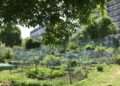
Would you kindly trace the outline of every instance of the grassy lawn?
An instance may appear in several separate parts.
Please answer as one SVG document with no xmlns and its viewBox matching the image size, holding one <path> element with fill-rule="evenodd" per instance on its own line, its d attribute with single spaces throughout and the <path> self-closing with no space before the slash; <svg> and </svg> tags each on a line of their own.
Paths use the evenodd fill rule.
<svg viewBox="0 0 120 86">
<path fill-rule="evenodd" d="M 75 86 L 120 86 L 120 66 L 116 65 L 108 65 L 110 66 L 103 65 L 104 69 L 104 72 L 98 72 L 95 70 L 91 71 L 88 76 L 88 78 L 76 84 Z"/>
<path fill-rule="evenodd" d="M 16 71 L 11 71 L 7 70 L 5 71 L 1 71 L 0 74 L 0 80 L 29 80 L 25 75 L 23 72 L 18 72 L 15 70 Z"/>
<path fill-rule="evenodd" d="M 0 74 L 0 81 L 9 81 L 14 80 L 12 81 L 17 81 L 17 83 L 25 83 L 26 85 L 21 84 L 21 85 L 20 84 L 16 86 L 52 86 L 56 85 L 55 86 L 57 85 L 58 86 L 66 86 L 67 83 L 63 80 L 61 79 L 57 79 L 49 80 L 51 79 L 45 80 L 40 80 L 28 78 L 24 72 L 20 72 L 19 70 L 15 70 L 11 71 L 7 70 L 5 71 L 1 71 Z M 33 84 L 34 85 L 29 85 L 29 84 Z"/>
<path fill-rule="evenodd" d="M 101 65 L 104 67 L 104 71 L 102 72 L 98 72 L 95 67 L 94 70 L 91 70 L 88 76 L 88 78 L 79 82 L 74 82 L 74 84 L 70 86 L 120 86 L 120 66 L 118 65 Z M 23 72 L 9 71 L 1 71 L 0 74 L 0 81 L 3 80 L 15 80 L 29 82 L 33 82 L 31 81 L 35 82 L 39 80 L 27 78 Z M 62 85 L 60 86 L 65 86 L 67 85 L 63 85 L 66 83 L 62 83 Z M 57 83 L 55 79 L 54 81 L 53 79 L 53 83 L 55 80 L 55 83 Z M 38 81 L 41 82 L 45 82 L 43 81 Z M 45 80 L 48 81 L 50 80 Z M 60 80 L 63 81 L 65 80 Z"/>
</svg>

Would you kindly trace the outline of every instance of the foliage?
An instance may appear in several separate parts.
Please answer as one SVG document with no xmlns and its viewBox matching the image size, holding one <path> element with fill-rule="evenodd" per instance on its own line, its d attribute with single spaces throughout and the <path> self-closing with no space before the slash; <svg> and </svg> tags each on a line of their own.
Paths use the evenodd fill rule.
<svg viewBox="0 0 120 86">
<path fill-rule="evenodd" d="M 67 84 L 63 81 L 65 80 L 61 80 L 53 79 L 52 82 L 49 80 L 43 80 L 31 79 L 27 78 L 25 74 L 24 73 L 19 71 L 18 73 L 18 70 L 13 70 L 9 71 L 10 70 L 6 71 L 0 71 L 0 84 L 3 82 L 8 82 L 12 83 L 7 85 L 14 86 L 68 86 L 64 84 Z M 2 84 L 3 86 L 7 84 L 8 83 L 4 83 Z"/>
<path fill-rule="evenodd" d="M 0 47 L 0 61 L 3 61 L 12 59 L 14 56 L 14 54 L 11 48 L 4 47 Z"/>
<path fill-rule="evenodd" d="M 60 17 L 62 17 L 66 16 L 68 18 L 82 18 L 81 21 L 84 19 L 88 20 L 87 19 L 88 17 L 93 10 L 97 8 L 98 4 L 100 9 L 101 8 L 102 10 L 105 9 L 105 5 L 108 0 L 90 0 L 81 1 L 77 0 L 74 0 L 74 2 L 71 0 L 68 1 L 64 0 L 63 1 L 59 0 L 49 1 L 51 0 L 29 0 L 25 1 L 17 0 L 19 1 L 13 0 L 14 1 L 1 0 L 0 3 L 0 11 L 2 11 L 0 18 L 2 18 L 4 19 L 0 21 L 3 22 L 7 22 L 22 23 L 32 25 L 42 24 L 46 24 L 50 23 L 54 24 L 56 22 L 60 21 Z M 28 9 L 23 9 L 26 8 Z"/>
<path fill-rule="evenodd" d="M 80 68 L 76 68 L 76 69 L 73 73 L 73 74 L 75 73 L 76 75 L 76 76 L 74 76 L 71 78 L 74 78 L 75 77 L 75 80 L 74 80 L 72 85 L 70 85 L 71 86 L 101 86 L 99 85 L 104 86 L 109 85 L 118 86 L 120 85 L 119 79 L 120 81 L 119 73 L 120 69 L 119 65 L 113 65 L 115 64 L 109 65 L 103 64 L 105 65 L 101 65 L 104 67 L 104 71 L 102 72 L 100 72 L 96 71 L 96 69 L 97 65 L 92 65 L 92 68 L 87 74 L 88 77 L 86 78 L 83 79 L 85 80 L 78 79 L 77 81 L 76 78 L 77 75 L 77 79 L 79 76 L 79 78 L 82 77 L 81 72 L 82 70 L 83 75 L 87 76 L 86 75 L 86 72 L 79 67 Z M 25 76 L 24 73 L 19 71 L 19 72 L 15 70 L 11 71 L 12 72 L 8 71 L 0 71 L 0 82 L 1 80 L 0 84 L 3 80 L 3 82 L 5 81 L 12 82 L 12 86 L 69 86 L 69 85 L 68 83 L 68 79 L 66 77 L 65 80 L 62 76 L 62 78 L 56 78 L 45 80 L 30 79 Z M 87 67 L 89 66 L 91 65 L 87 65 Z M 111 80 L 111 84 L 110 82 Z"/>
<path fill-rule="evenodd" d="M 113 57 L 113 62 L 116 64 L 120 65 L 120 55 L 117 55 Z"/>
<path fill-rule="evenodd" d="M 89 23 L 91 19 L 90 20 L 91 12 L 92 14 L 94 10 L 98 10 L 98 12 L 103 13 L 105 9 L 106 2 L 110 0 L 73 0 L 66 1 L 68 0 L 53 0 L 55 1 L 47 0 L 25 0 L 27 1 L 21 0 L 1 0 L 0 3 L 0 13 L 1 11 L 0 20 L 0 24 L 7 23 L 21 24 L 23 25 L 30 26 L 34 26 L 41 25 L 46 27 L 47 28 L 46 31 L 47 32 L 44 37 L 44 40 L 45 44 L 66 44 L 65 41 L 69 40 L 69 36 L 75 31 L 76 23 L 74 23 L 74 21 L 78 20 L 77 24 L 78 23 L 85 23 L 83 24 Z M 57 28 L 56 26 L 57 24 Z"/>
<path fill-rule="evenodd" d="M 84 35 L 89 39 L 96 40 L 97 39 L 101 39 L 108 35 L 116 33 L 116 28 L 111 19 L 107 17 L 104 17 L 100 18 L 96 19 L 98 20 L 94 20 L 94 22 L 88 25 L 88 26 L 83 32 Z"/>
<path fill-rule="evenodd" d="M 51 83 L 47 82 L 42 82 L 42 83 L 39 81 L 34 81 L 30 82 L 32 81 L 27 81 L 27 82 L 23 80 L 24 81 L 19 81 L 15 80 L 13 81 L 12 82 L 12 86 L 52 86 Z"/>
<path fill-rule="evenodd" d="M 20 45 L 21 43 L 21 33 L 18 27 L 14 25 L 10 24 L 7 24 L 0 27 L 1 28 L 0 33 L 0 41 L 6 45 L 7 46 L 13 47 L 15 45 Z"/>
<path fill-rule="evenodd" d="M 100 52 L 108 51 L 107 50 L 107 48 L 103 46 L 96 46 L 95 51 Z"/>
<path fill-rule="evenodd" d="M 37 71 L 33 69 L 31 69 L 28 71 L 26 72 L 28 73 L 26 73 L 29 78 L 33 78 L 34 79 L 35 78 L 41 80 L 46 80 L 51 78 L 62 77 L 65 73 L 65 71 L 61 69 L 57 70 L 56 69 L 42 68 L 38 68 Z"/>
<path fill-rule="evenodd" d="M 48 66 L 59 66 L 60 65 L 63 58 L 64 57 L 60 57 L 52 55 L 46 55 L 43 60 L 43 64 L 47 65 Z"/>
<path fill-rule="evenodd" d="M 78 65 L 78 61 L 76 60 L 68 60 L 68 67 L 73 68 L 71 67 L 76 67 Z"/>
<path fill-rule="evenodd" d="M 90 70 L 89 67 L 88 69 L 86 65 L 86 67 L 84 66 L 80 66 L 82 67 L 77 68 L 79 67 L 75 68 L 75 70 L 73 72 L 74 76 L 72 77 L 74 77 L 80 81 L 88 78 L 88 75 Z"/>
<path fill-rule="evenodd" d="M 46 32 L 48 32 L 44 34 L 43 37 L 44 38 L 43 41 L 44 44 L 56 45 L 57 46 L 61 45 L 62 46 L 66 46 L 66 44 L 67 44 L 69 40 L 69 36 L 74 32 L 73 28 L 69 27 L 66 26 L 63 22 L 62 20 L 61 22 L 54 25 L 49 25 L 51 26 L 47 27 Z"/>
<path fill-rule="evenodd" d="M 27 49 L 31 49 L 40 47 L 40 45 L 41 43 L 37 41 L 35 41 L 32 39 L 26 39 L 25 46 L 24 44 L 26 50 Z"/>
<path fill-rule="evenodd" d="M 72 42 L 68 43 L 68 50 L 75 50 L 79 47 L 75 42 Z"/>
<path fill-rule="evenodd" d="M 86 50 L 94 50 L 95 48 L 95 46 L 91 44 L 87 44 L 85 47 Z"/>
<path fill-rule="evenodd" d="M 25 80 L 19 81 L 15 80 L 11 82 L 13 83 L 12 86 L 67 86 L 65 82 L 61 80 L 52 80 L 52 82 L 48 80 L 44 81 L 34 80 Z"/>
<path fill-rule="evenodd" d="M 104 71 L 103 66 L 99 65 L 98 67 L 97 65 L 97 71 L 99 72 L 103 72 Z"/>
</svg>

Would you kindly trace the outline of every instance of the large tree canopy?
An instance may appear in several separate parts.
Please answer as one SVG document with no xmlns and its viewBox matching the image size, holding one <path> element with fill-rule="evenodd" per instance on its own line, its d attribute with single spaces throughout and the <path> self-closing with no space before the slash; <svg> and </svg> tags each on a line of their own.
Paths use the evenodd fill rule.
<svg viewBox="0 0 120 86">
<path fill-rule="evenodd" d="M 45 25 L 49 23 L 53 23 L 52 24 L 56 23 L 56 21 L 60 21 L 61 19 L 60 17 L 72 18 L 74 19 L 78 18 L 81 20 L 79 21 L 85 20 L 87 19 L 92 11 L 97 8 L 98 4 L 101 9 L 102 9 L 106 8 L 104 7 L 105 3 L 109 0 L 0 0 L 0 21 L 3 22 L 7 22 L 22 23 L 26 24 L 31 25 L 33 26 L 38 24 Z"/>
<path fill-rule="evenodd" d="M 84 36 L 85 37 L 87 38 L 85 39 L 98 40 L 105 38 L 103 37 L 110 35 L 111 34 L 115 34 L 117 30 L 117 27 L 116 26 L 109 17 L 104 17 L 96 19 L 92 24 L 91 24 L 86 27 L 83 32 Z"/>
<path fill-rule="evenodd" d="M 68 32 L 67 34 L 73 33 L 71 29 L 68 28 L 69 25 L 73 24 L 73 21 L 78 20 L 79 23 L 88 23 L 89 21 L 90 14 L 97 8 L 99 8 L 99 10 L 103 15 L 104 13 L 103 9 L 105 9 L 105 3 L 109 0 L 0 0 L 0 22 L 1 24 L 6 23 L 14 23 L 21 24 L 29 26 L 43 25 L 43 26 L 47 27 L 46 32 L 52 33 L 53 35 L 48 36 L 44 36 L 49 38 L 50 36 L 52 39 L 52 36 L 56 37 L 60 40 L 65 40 L 67 39 L 69 35 L 67 35 L 64 33 L 63 32 L 65 28 L 67 28 L 66 32 Z M 58 26 L 62 24 L 63 25 L 59 27 L 59 29 L 55 29 L 56 28 L 56 24 L 58 24 Z M 55 39 L 57 38 L 53 39 L 51 40 L 57 40 Z M 59 33 L 59 30 L 61 31 Z M 48 29 L 51 28 L 53 29 Z M 63 37 L 60 37 L 61 36 Z M 58 41 L 57 42 L 58 44 Z"/>
</svg>

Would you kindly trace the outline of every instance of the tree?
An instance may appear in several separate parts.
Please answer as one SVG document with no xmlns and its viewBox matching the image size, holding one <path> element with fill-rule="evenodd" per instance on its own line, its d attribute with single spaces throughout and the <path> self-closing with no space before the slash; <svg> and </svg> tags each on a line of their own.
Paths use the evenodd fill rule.
<svg viewBox="0 0 120 86">
<path fill-rule="evenodd" d="M 108 0 L 0 0 L 0 23 L 9 23 L 7 22 L 18 24 L 18 23 L 23 25 L 32 26 L 41 25 L 46 27 L 47 28 L 46 31 L 48 34 L 45 35 L 48 35 L 44 37 L 46 41 L 46 39 L 50 38 L 51 41 L 47 41 L 51 43 L 53 36 L 54 36 L 55 40 L 58 44 L 58 39 L 59 41 L 60 42 L 66 40 L 65 38 L 68 38 L 69 35 L 65 35 L 70 33 L 71 29 L 67 28 L 66 27 L 72 24 L 72 26 L 74 25 L 73 21 L 78 20 L 79 23 L 89 23 L 90 18 L 90 14 L 95 10 L 99 10 L 103 15 L 104 13 L 105 5 Z M 57 32 L 55 28 L 56 24 L 63 22 L 62 23 L 62 28 L 57 30 Z M 63 34 L 63 31 L 68 32 L 65 34 Z M 100 9 L 97 9 L 98 7 Z M 57 34 L 57 38 L 56 35 L 56 33 Z M 59 35 L 60 33 L 60 36 L 58 36 Z M 65 24 L 65 28 L 64 26 Z M 54 43 L 53 41 L 52 43 Z"/>
<path fill-rule="evenodd" d="M 14 25 L 8 24 L 0 27 L 1 28 L 0 33 L 0 41 L 6 45 L 7 46 L 13 47 L 15 45 L 20 45 L 21 43 L 21 33 L 18 27 Z"/>
<path fill-rule="evenodd" d="M 75 1 L 71 0 L 67 1 L 68 0 L 53 0 L 55 1 L 47 0 L 1 0 L 0 3 L 0 9 L 1 13 L 0 18 L 2 18 L 4 19 L 0 21 L 7 22 L 16 22 L 16 23 L 20 22 L 25 23 L 31 25 L 44 24 L 52 23 L 53 24 L 57 21 L 61 20 L 60 17 L 62 17 L 66 16 L 68 18 L 81 18 L 81 20 L 87 19 L 92 11 L 98 7 L 98 4 L 100 9 L 104 9 L 105 7 L 105 3 L 110 0 L 73 0 Z M 48 22 L 49 21 L 51 22 Z"/>
<path fill-rule="evenodd" d="M 103 18 L 98 18 L 96 21 L 95 19 L 93 23 L 88 25 L 87 27 L 83 32 L 84 36 L 88 38 L 89 39 L 96 40 L 100 40 L 104 38 L 106 36 L 111 34 L 115 34 L 117 30 L 116 28 L 117 28 L 110 18 L 108 17 L 101 17 Z"/>
</svg>

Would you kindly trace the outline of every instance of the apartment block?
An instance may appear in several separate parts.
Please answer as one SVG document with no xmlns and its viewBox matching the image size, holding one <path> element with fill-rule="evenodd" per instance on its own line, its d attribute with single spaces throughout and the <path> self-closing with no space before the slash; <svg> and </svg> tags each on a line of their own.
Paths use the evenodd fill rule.
<svg viewBox="0 0 120 86">
<path fill-rule="evenodd" d="M 109 17 L 110 15 L 115 23 L 116 21 L 116 23 L 120 29 L 120 0 L 113 0 L 109 2 L 107 6 L 107 11 L 108 9 Z"/>
</svg>

